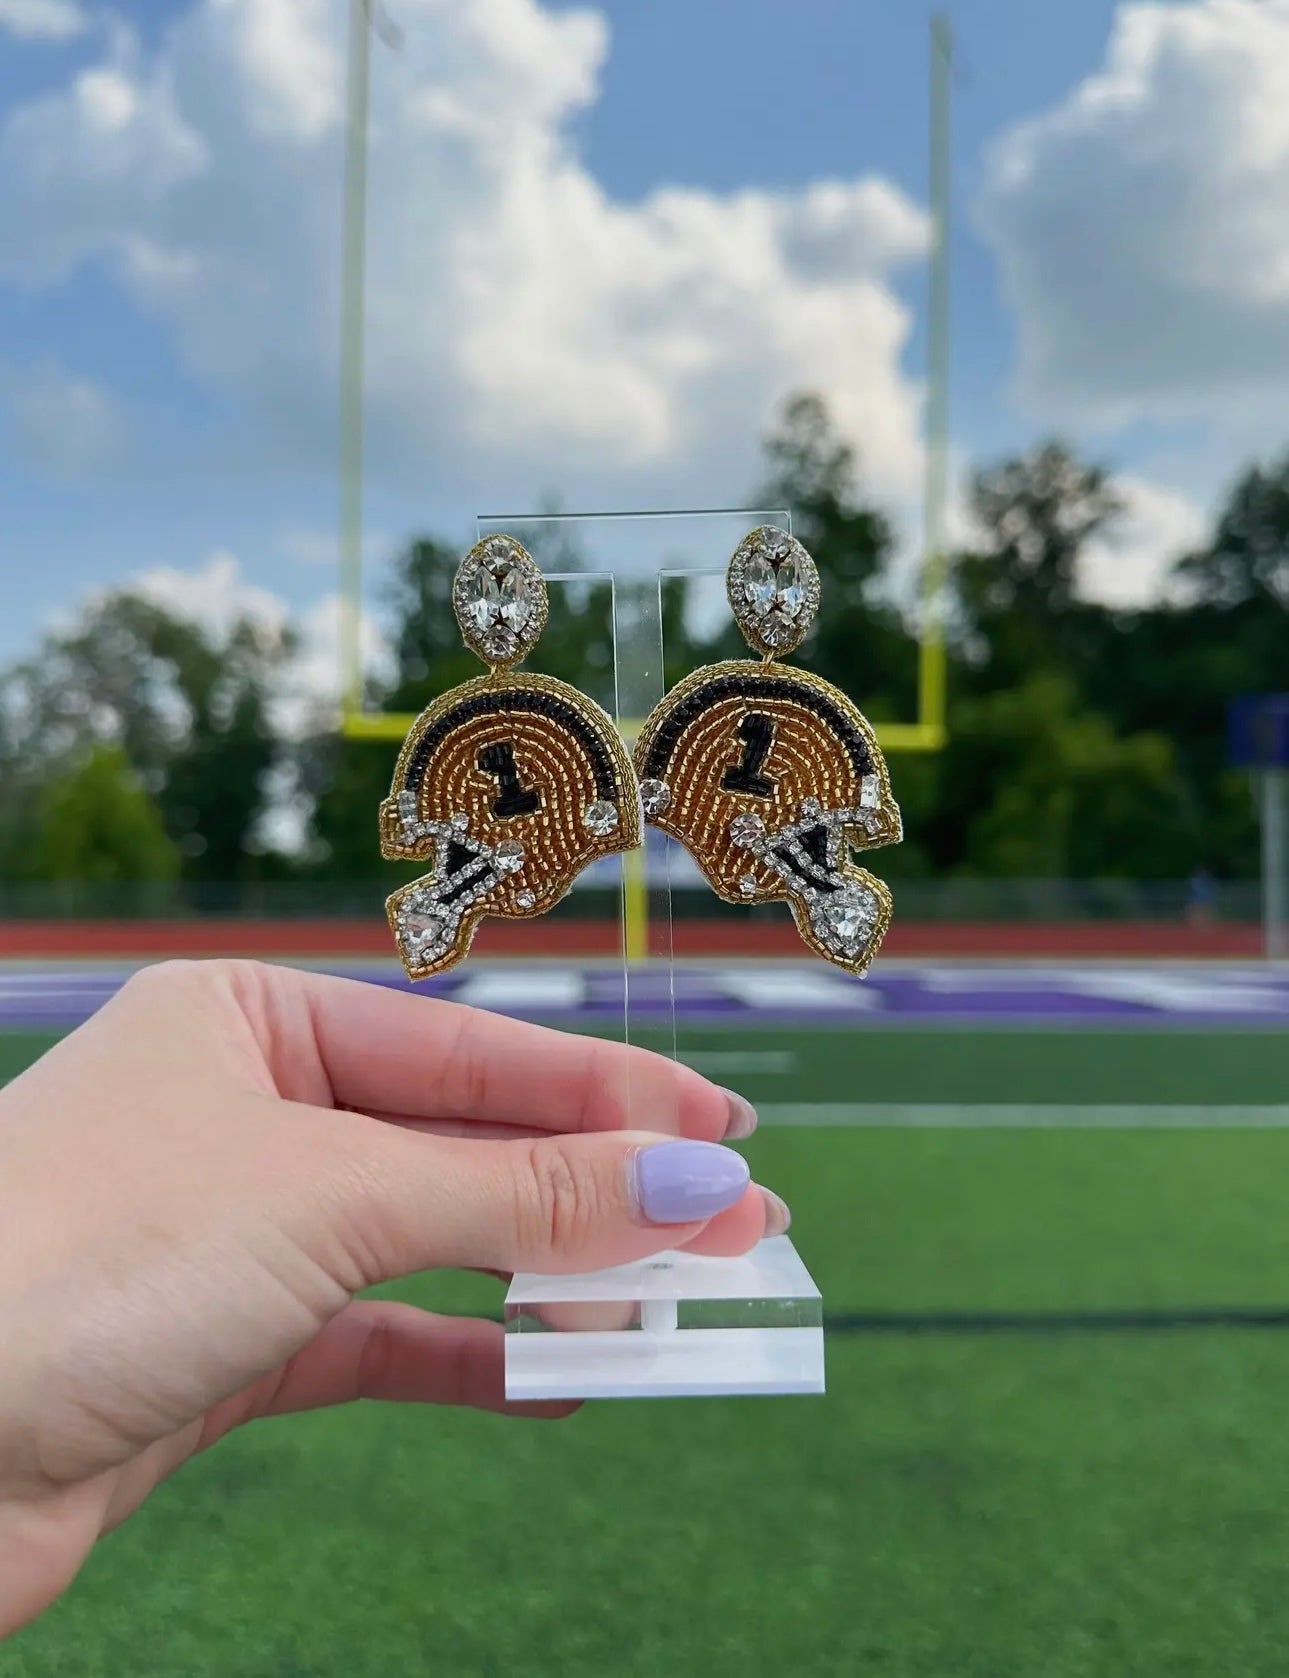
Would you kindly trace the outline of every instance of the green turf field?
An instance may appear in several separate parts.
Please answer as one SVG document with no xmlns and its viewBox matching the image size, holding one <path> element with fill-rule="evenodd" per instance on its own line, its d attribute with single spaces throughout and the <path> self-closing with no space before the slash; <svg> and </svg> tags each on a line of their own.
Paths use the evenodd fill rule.
<svg viewBox="0 0 1289 1678">
<path fill-rule="evenodd" d="M 759 1103 L 1005 1103 L 1284 1104 L 1289 1102 L 1289 1053 L 1283 1035 L 1273 1030 L 1101 1029 L 928 1028 L 787 1030 L 758 1024 L 754 1029 L 688 1029 L 681 1038 L 681 1054 L 725 1083 L 733 1083 Z M 0 1032 L 0 1081 L 12 1076 L 57 1039 L 51 1032 Z M 663 1037 L 644 1031 L 640 1040 L 663 1050 Z"/>
<path fill-rule="evenodd" d="M 192 1465 L 97 1553 L 70 1597 L 0 1652 L 2 1678 L 373 1678 L 412 1673 L 567 1678 L 872 1674 L 882 1678 L 1280 1678 L 1288 1666 L 1289 1330 L 919 1332 L 916 1313 L 1289 1305 L 1289 1129 L 1046 1129 L 767 1128 L 749 1144 L 756 1173 L 792 1200 L 797 1244 L 821 1283 L 830 1313 L 898 1314 L 905 1328 L 829 1335 L 827 1398 L 600 1404 L 557 1426 L 375 1407 L 262 1424 Z M 805 1076 L 809 1099 L 1093 1102 L 1283 1103 L 1289 1052 L 1275 1034 L 864 1033 L 792 1045 L 763 1032 L 741 1042 L 750 1054 L 800 1053 L 795 1076 L 770 1069 L 741 1081 L 772 1104 Z M 497 1309 L 502 1291 L 479 1279 L 433 1278 L 398 1290 L 423 1302 Z M 738 1055 L 740 1042 L 707 1034 L 686 1046 L 700 1055 Z M 33 1045 L 7 1044 L 11 1068 Z"/>
</svg>

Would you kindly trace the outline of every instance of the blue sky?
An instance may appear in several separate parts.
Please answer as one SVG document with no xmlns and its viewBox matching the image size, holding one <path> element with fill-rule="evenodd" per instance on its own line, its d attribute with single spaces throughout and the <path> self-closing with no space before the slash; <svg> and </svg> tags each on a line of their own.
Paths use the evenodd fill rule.
<svg viewBox="0 0 1289 1678">
<path fill-rule="evenodd" d="M 369 549 L 374 567 L 414 527 L 464 541 L 479 507 L 532 505 L 556 491 L 571 505 L 729 503 L 750 491 L 773 406 L 793 387 L 823 387 L 860 450 L 867 482 L 915 547 L 925 289 L 927 14 L 917 7 L 852 0 L 615 0 L 590 8 L 527 0 L 384 0 L 406 39 L 402 52 L 374 44 L 369 339 Z M 334 587 L 336 300 L 344 58 L 344 0 L 141 0 L 85 9 L 75 0 L 0 0 L 0 530 L 6 586 L 0 659 L 25 651 L 54 614 L 141 572 L 164 598 L 217 619 L 238 608 L 302 615 L 323 667 Z M 1281 446 L 1289 353 L 1289 0 L 1188 0 L 1058 7 L 1021 0 L 962 0 L 948 8 L 960 54 L 954 93 L 953 445 L 960 464 L 987 459 L 1059 429 L 1124 473 L 1133 509 L 1117 541 L 1092 555 L 1088 586 L 1115 599 L 1145 598 L 1243 459 Z"/>
<path fill-rule="evenodd" d="M 833 174 L 874 171 L 895 181 L 913 200 L 925 202 L 928 176 L 928 9 L 889 1 L 811 0 L 790 7 L 777 0 L 698 4 L 667 0 L 646 6 L 615 0 L 602 8 L 613 30 L 614 50 L 604 76 L 604 97 L 581 124 L 589 161 L 599 177 L 624 198 L 645 194 L 661 179 L 731 191 L 750 183 L 788 190 Z M 971 446 L 985 452 L 1025 442 L 1030 432 L 1006 398 L 1014 346 L 1009 316 L 989 253 L 975 236 L 971 210 L 981 182 L 982 154 L 999 131 L 1046 108 L 1095 67 L 1104 49 L 1114 7 L 1108 0 L 1084 0 L 1077 6 L 1037 5 L 1031 0 L 966 0 L 946 9 L 956 40 L 958 64 L 952 97 L 954 209 L 954 397 L 961 418 L 970 417 Z M 919 315 L 908 358 L 911 368 L 922 366 L 925 275 L 918 270 L 902 288 Z M 657 119 L 658 88 L 668 88 L 665 123 Z"/>
</svg>

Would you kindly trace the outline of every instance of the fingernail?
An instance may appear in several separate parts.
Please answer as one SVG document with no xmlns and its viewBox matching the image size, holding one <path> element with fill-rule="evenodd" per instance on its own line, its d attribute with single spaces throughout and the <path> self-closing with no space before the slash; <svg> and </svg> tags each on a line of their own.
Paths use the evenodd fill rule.
<svg viewBox="0 0 1289 1678">
<path fill-rule="evenodd" d="M 755 1108 L 743 1097 L 730 1089 L 723 1089 L 722 1093 L 726 1096 L 728 1113 L 726 1129 L 724 1135 L 727 1140 L 739 1140 L 750 1136 L 756 1129 L 758 1120 Z"/>
<path fill-rule="evenodd" d="M 635 1205 L 643 1219 L 656 1224 L 677 1224 L 706 1219 L 738 1202 L 751 1178 L 747 1162 L 738 1154 L 718 1144 L 679 1139 L 637 1149 L 631 1160 L 631 1190 Z"/>
<path fill-rule="evenodd" d="M 764 1187 L 759 1188 L 765 1204 L 765 1238 L 780 1236 L 787 1231 L 791 1223 L 791 1213 L 786 1203 L 778 1196 Z"/>
</svg>

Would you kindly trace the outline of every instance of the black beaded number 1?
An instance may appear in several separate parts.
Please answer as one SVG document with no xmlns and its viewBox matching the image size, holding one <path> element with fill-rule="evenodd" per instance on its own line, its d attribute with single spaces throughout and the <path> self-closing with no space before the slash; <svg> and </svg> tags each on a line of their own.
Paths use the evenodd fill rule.
<svg viewBox="0 0 1289 1678">
<path fill-rule="evenodd" d="M 739 724 L 738 733 L 745 746 L 741 761 L 726 770 L 721 785 L 724 790 L 751 794 L 760 797 L 773 797 L 776 791 L 776 781 L 760 772 L 774 740 L 774 722 L 769 716 L 755 712 L 744 715 Z"/>
<path fill-rule="evenodd" d="M 531 814 L 541 809 L 542 803 L 539 791 L 523 786 L 515 761 L 513 746 L 508 740 L 484 746 L 478 754 L 478 767 L 497 781 L 500 793 L 492 806 L 494 817 L 505 818 Z"/>
</svg>

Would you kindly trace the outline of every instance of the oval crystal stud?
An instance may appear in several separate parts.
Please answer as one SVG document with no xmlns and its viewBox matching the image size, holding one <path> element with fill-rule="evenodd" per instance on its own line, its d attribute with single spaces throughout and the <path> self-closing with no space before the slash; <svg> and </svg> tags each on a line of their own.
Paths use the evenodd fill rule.
<svg viewBox="0 0 1289 1678">
<path fill-rule="evenodd" d="M 731 840 L 737 845 L 745 847 L 751 845 L 765 833 L 765 825 L 763 819 L 753 812 L 745 812 L 734 817 L 730 823 L 729 832 Z"/>
<path fill-rule="evenodd" d="M 793 650 L 805 636 L 818 609 L 820 594 L 818 571 L 806 549 L 790 535 L 769 525 L 752 531 L 733 554 L 727 575 L 727 590 L 732 610 L 747 641 L 757 651 L 772 656 Z"/>
<path fill-rule="evenodd" d="M 805 596 L 800 567 L 796 557 L 790 550 L 779 555 L 763 548 L 754 554 L 748 564 L 744 582 L 744 593 L 756 616 L 763 617 L 773 614 L 782 619 L 791 620 L 798 616 L 804 604 Z"/>
<path fill-rule="evenodd" d="M 506 666 L 520 661 L 534 645 L 546 621 L 548 607 L 544 580 L 538 567 L 521 544 L 509 536 L 497 535 L 478 542 L 462 560 L 453 584 L 453 607 L 465 641 L 473 651 L 492 666 Z"/>
<path fill-rule="evenodd" d="M 482 632 L 499 623 L 516 634 L 521 632 L 531 616 L 532 604 L 523 572 L 515 556 L 499 538 L 484 544 L 484 552 L 476 563 L 470 590 L 470 614 L 477 628 Z"/>
</svg>

